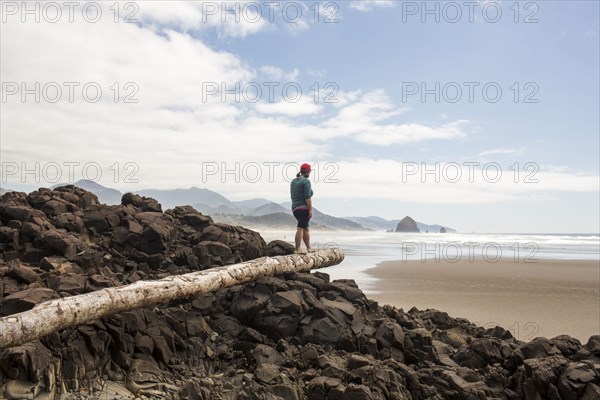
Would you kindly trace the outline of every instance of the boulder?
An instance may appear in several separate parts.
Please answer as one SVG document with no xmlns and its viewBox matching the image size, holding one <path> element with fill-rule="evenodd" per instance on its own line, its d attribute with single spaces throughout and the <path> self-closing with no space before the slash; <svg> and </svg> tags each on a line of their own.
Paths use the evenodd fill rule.
<svg viewBox="0 0 600 400">
<path fill-rule="evenodd" d="M 58 228 L 62 228 L 69 232 L 82 233 L 85 225 L 82 219 L 77 215 L 70 213 L 63 213 L 58 215 L 54 218 L 52 222 L 54 226 Z"/>
<path fill-rule="evenodd" d="M 563 400 L 576 400 L 581 398 L 587 386 L 591 383 L 598 385 L 600 382 L 600 366 L 596 365 L 589 361 L 585 361 L 583 362 L 579 362 L 569 363 L 567 367 L 561 375 L 558 381 L 557 388 Z"/>
<path fill-rule="evenodd" d="M 121 205 L 126 206 L 130 204 L 135 207 L 140 209 L 143 211 L 162 212 L 162 208 L 160 203 L 155 199 L 146 197 L 131 193 L 127 193 L 122 196 Z"/>
<path fill-rule="evenodd" d="M 4 315 L 9 315 L 29 310 L 39 303 L 59 297 L 54 290 L 47 288 L 38 288 L 29 288 L 12 294 L 4 298 L 3 301 Z"/>
<path fill-rule="evenodd" d="M 69 203 L 63 199 L 57 198 L 53 198 L 42 205 L 41 209 L 46 215 L 51 216 L 56 216 L 73 210 L 73 208 L 69 207 Z"/>
<path fill-rule="evenodd" d="M 57 230 L 41 232 L 39 236 L 34 241 L 34 245 L 39 248 L 46 251 L 48 255 L 58 255 L 63 256 L 69 260 L 73 260 L 79 251 L 86 249 L 87 247 L 80 239 L 76 237 Z"/>
<path fill-rule="evenodd" d="M 554 398 L 558 392 L 556 387 L 558 380 L 562 373 L 568 365 L 568 361 L 563 355 L 553 355 L 548 357 L 529 359 L 524 361 L 524 368 L 522 376 L 518 379 L 521 383 L 521 391 L 526 399 L 543 398 Z"/>
<path fill-rule="evenodd" d="M 38 339 L 19 346 L 3 349 L 0 353 L 0 358 L 3 362 L 0 365 L 1 370 L 8 378 L 23 381 L 39 382 L 49 377 L 50 370 L 54 358 L 50 350 L 43 345 Z"/>
<path fill-rule="evenodd" d="M 40 281 L 40 278 L 36 272 L 30 267 L 23 265 L 15 265 L 8 271 L 8 276 L 13 278 L 20 282 L 28 284 Z"/>
<path fill-rule="evenodd" d="M 420 231 L 417 224 L 415 220 L 408 216 L 406 216 L 398 223 L 395 232 L 400 232 L 419 233 Z"/>
<path fill-rule="evenodd" d="M 141 236 L 140 245 L 140 250 L 145 253 L 150 254 L 161 253 L 167 250 L 170 246 L 174 233 L 173 227 L 165 223 L 154 222 L 145 228 Z"/>
<path fill-rule="evenodd" d="M 293 254 L 295 249 L 292 244 L 282 240 L 273 240 L 266 245 L 265 250 L 265 256 L 279 256 Z"/>
<path fill-rule="evenodd" d="M 416 329 L 407 330 L 404 339 L 404 354 L 406 358 L 406 362 L 410 364 L 416 364 L 425 360 L 435 363 L 438 358 L 434 347 L 430 331 L 423 328 L 414 328 Z"/>
</svg>

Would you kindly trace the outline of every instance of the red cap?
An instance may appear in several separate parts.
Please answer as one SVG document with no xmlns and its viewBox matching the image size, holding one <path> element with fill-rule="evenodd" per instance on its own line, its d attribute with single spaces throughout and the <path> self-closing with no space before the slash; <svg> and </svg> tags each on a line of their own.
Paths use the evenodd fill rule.
<svg viewBox="0 0 600 400">
<path fill-rule="evenodd" d="M 300 171 L 303 172 L 310 172 L 311 170 L 311 166 L 309 164 L 305 163 L 301 165 Z"/>
</svg>

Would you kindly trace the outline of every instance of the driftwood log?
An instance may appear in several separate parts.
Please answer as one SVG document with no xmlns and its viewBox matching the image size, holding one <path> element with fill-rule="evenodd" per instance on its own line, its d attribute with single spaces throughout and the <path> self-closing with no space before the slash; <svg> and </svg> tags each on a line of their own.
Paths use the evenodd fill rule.
<svg viewBox="0 0 600 400">
<path fill-rule="evenodd" d="M 157 281 L 141 281 L 125 286 L 108 288 L 81 295 L 52 300 L 36 305 L 33 309 L 23 312 L 0 318 L 0 348 L 16 346 L 60 330 L 86 323 L 114 314 L 185 298 L 195 295 L 213 292 L 217 290 L 249 282 L 265 276 L 275 276 L 291 272 L 304 272 L 313 269 L 322 268 L 338 264 L 345 258 L 341 250 L 332 248 L 313 253 L 261 258 L 233 265 L 180 275 L 172 276 Z"/>
</svg>

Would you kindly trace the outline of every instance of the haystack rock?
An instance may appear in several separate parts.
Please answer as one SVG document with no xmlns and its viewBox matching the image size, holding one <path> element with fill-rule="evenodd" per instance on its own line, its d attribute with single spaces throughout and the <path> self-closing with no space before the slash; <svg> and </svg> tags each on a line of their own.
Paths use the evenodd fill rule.
<svg viewBox="0 0 600 400">
<path fill-rule="evenodd" d="M 445 227 L 441 227 L 440 229 L 440 233 L 447 233 L 447 231 Z"/>
<path fill-rule="evenodd" d="M 399 222 L 396 228 L 396 232 L 405 232 L 420 233 L 420 231 L 415 220 L 408 216 L 406 216 Z"/>
</svg>

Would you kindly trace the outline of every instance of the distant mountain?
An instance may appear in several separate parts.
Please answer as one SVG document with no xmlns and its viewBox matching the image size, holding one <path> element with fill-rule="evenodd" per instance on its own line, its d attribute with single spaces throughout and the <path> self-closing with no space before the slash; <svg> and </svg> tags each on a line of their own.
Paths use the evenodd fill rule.
<svg viewBox="0 0 600 400">
<path fill-rule="evenodd" d="M 456 233 L 458 232 L 454 229 L 449 227 L 436 224 L 431 224 L 433 225 L 425 224 L 420 222 L 416 222 L 421 232 L 426 233 L 424 232 L 433 233 L 440 233 L 442 228 L 444 228 L 446 232 L 443 233 Z"/>
<path fill-rule="evenodd" d="M 354 221 L 349 218 L 334 217 L 321 212 L 315 208 L 313 210 L 313 218 L 311 222 L 321 225 L 329 227 L 336 230 L 376 230 L 369 226 L 363 225 L 356 221 Z M 286 209 L 290 210 L 291 206 L 291 202 L 284 202 L 279 204 Z"/>
<path fill-rule="evenodd" d="M 248 215 L 257 216 L 262 216 L 270 214 L 279 213 L 291 214 L 291 212 L 279 204 L 272 202 L 265 204 L 254 209 Z"/>
<path fill-rule="evenodd" d="M 366 217 L 344 217 L 347 219 L 373 230 L 394 230 L 398 224 L 399 220 L 387 220 L 383 218 L 375 216 L 370 216 Z"/>
<path fill-rule="evenodd" d="M 214 221 L 232 225 L 248 227 L 252 229 L 289 229 L 294 227 L 296 223 L 296 219 L 292 215 L 284 213 L 275 213 L 261 216 L 241 215 L 212 214 L 211 217 Z"/>
<path fill-rule="evenodd" d="M 242 225 L 252 228 L 271 228 L 275 229 L 285 227 L 295 226 L 296 220 L 293 216 L 291 210 L 276 203 L 270 202 L 254 209 L 250 209 L 243 207 L 229 207 L 225 206 L 211 207 L 204 204 L 195 204 L 192 206 L 202 213 L 209 215 L 219 222 L 236 225 Z M 347 219 L 334 217 L 323 213 L 314 208 L 311 226 L 319 229 L 342 230 L 370 230 L 370 229 Z"/>
<path fill-rule="evenodd" d="M 196 204 L 192 204 L 192 207 L 199 211 L 203 214 L 208 215 L 218 214 L 229 215 L 235 215 L 240 214 L 240 210 L 237 208 L 224 205 L 220 205 L 216 207 L 212 207 L 202 203 L 198 203 Z"/>
<path fill-rule="evenodd" d="M 232 201 L 233 204 L 237 207 L 241 207 L 250 209 L 254 209 L 270 203 L 272 203 L 272 201 L 262 198 L 256 198 L 254 199 L 238 201 Z"/>
<path fill-rule="evenodd" d="M 0 196 L 12 191 L 11 189 L 4 188 L 0 188 Z"/>
<path fill-rule="evenodd" d="M 366 217 L 344 217 L 365 227 L 375 230 L 395 230 L 400 220 L 387 220 L 383 218 L 375 216 L 370 216 Z M 430 233 L 439 233 L 443 226 L 448 233 L 458 233 L 455 229 L 449 227 L 436 224 L 427 224 L 416 221 L 419 230 L 423 233 L 429 232 Z"/>
<path fill-rule="evenodd" d="M 265 229 L 294 229 L 297 222 L 295 218 L 289 213 L 275 213 L 261 216 L 241 215 L 221 215 L 219 214 L 211 215 L 214 221 L 234 225 L 244 226 L 245 227 L 258 230 Z M 324 226 L 312 220 L 310 226 L 314 230 L 332 230 L 332 228 L 328 226 Z"/>
<path fill-rule="evenodd" d="M 207 189 L 193 187 L 188 189 L 173 189 L 169 190 L 147 189 L 133 192 L 140 195 L 156 199 L 162 206 L 164 210 L 181 205 L 191 205 L 203 214 L 210 215 L 216 221 L 237 225 L 275 229 L 295 226 L 296 222 L 290 209 L 291 202 L 276 203 L 263 198 L 257 198 L 248 200 L 232 201 L 218 193 Z M 394 230 L 399 220 L 387 220 L 376 216 L 341 218 L 332 216 L 321 212 L 315 208 L 311 222 L 311 226 L 316 229 L 349 230 Z M 90 180 L 80 180 L 73 184 L 77 186 L 92 192 L 98 196 L 100 202 L 111 205 L 120 203 L 123 193 L 115 189 L 106 187 Z M 422 231 L 439 232 L 442 226 L 417 223 Z M 456 232 L 452 228 L 445 227 L 448 232 Z M 60 184 L 53 187 L 62 186 L 66 184 Z M 7 189 L 1 189 L 3 194 Z"/>
<path fill-rule="evenodd" d="M 118 190 L 111 188 L 106 187 L 96 182 L 89 180 L 80 180 L 72 184 L 93 193 L 97 196 L 100 202 L 109 205 L 113 205 L 120 204 L 123 193 Z M 68 183 L 63 183 L 52 186 L 52 189 L 62 186 L 68 185 Z"/>
<path fill-rule="evenodd" d="M 367 228 L 353 221 L 343 218 L 334 217 L 323 213 L 319 211 L 315 208 L 313 208 L 313 217 L 312 222 L 321 225 L 332 228 L 336 230 L 372 230 L 369 228 Z"/>
<path fill-rule="evenodd" d="M 134 193 L 144 196 L 154 198 L 162 204 L 163 209 L 167 209 L 182 205 L 204 204 L 210 207 L 218 207 L 223 205 L 229 207 L 234 207 L 234 204 L 228 199 L 216 192 L 206 189 L 195 187 L 187 189 L 178 189 L 164 190 L 150 189 L 138 191 Z"/>
</svg>

